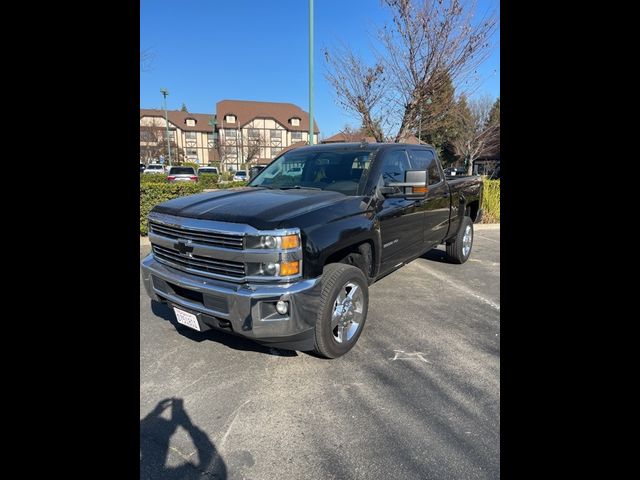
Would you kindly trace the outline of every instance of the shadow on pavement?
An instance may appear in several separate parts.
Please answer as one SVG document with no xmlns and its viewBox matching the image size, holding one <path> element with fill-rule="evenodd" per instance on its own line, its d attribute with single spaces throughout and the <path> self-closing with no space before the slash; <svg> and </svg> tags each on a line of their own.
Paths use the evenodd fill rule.
<svg viewBox="0 0 640 480">
<path fill-rule="evenodd" d="M 420 257 L 427 260 L 441 262 L 445 263 L 449 263 L 448 259 L 444 250 L 435 249 L 435 248 L 430 250 L 425 253 Z"/>
<path fill-rule="evenodd" d="M 171 323 L 176 327 L 176 331 L 189 339 L 197 342 L 208 341 L 215 341 L 235 350 L 246 351 L 253 351 L 270 355 L 289 357 L 293 357 L 298 356 L 298 352 L 280 349 L 261 345 L 257 343 L 229 333 L 220 332 L 213 329 L 202 332 L 195 331 L 177 322 L 174 312 L 168 305 L 151 300 L 151 309 L 153 314 Z"/>
<path fill-rule="evenodd" d="M 159 402 L 155 408 L 145 417 L 140 422 L 140 479 L 149 479 L 184 480 L 208 478 L 227 479 L 227 470 L 224 461 L 218 454 L 214 445 L 203 430 L 194 425 L 184 409 L 183 400 L 179 398 L 168 398 Z M 185 461 L 177 466 L 167 466 L 170 440 L 178 428 L 182 427 L 188 434 L 196 450 L 192 453 L 174 451 Z M 163 418 L 162 414 L 167 408 L 171 408 L 170 419 Z"/>
</svg>

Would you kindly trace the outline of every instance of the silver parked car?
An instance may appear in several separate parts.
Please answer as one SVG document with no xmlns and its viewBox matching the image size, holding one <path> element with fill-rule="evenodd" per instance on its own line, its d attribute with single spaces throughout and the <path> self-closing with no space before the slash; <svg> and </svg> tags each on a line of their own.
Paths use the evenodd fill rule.
<svg viewBox="0 0 640 480">
<path fill-rule="evenodd" d="M 169 170 L 167 179 L 169 183 L 186 181 L 193 182 L 197 182 L 198 178 L 193 167 L 181 166 L 172 166 Z"/>
<path fill-rule="evenodd" d="M 239 170 L 235 172 L 233 177 L 233 181 L 244 181 L 248 180 L 247 173 L 245 170 Z"/>
</svg>

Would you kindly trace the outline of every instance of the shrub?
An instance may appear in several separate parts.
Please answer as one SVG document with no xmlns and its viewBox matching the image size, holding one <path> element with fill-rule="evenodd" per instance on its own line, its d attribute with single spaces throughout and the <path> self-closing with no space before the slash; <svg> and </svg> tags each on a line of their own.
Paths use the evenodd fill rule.
<svg viewBox="0 0 640 480">
<path fill-rule="evenodd" d="M 140 182 L 141 184 L 156 183 L 167 183 L 167 175 L 165 174 L 140 174 Z"/>
<path fill-rule="evenodd" d="M 147 217 L 151 209 L 158 204 L 171 199 L 183 196 L 190 195 L 202 192 L 203 188 L 199 183 L 183 182 L 170 184 L 166 183 L 142 183 L 140 186 L 140 235 L 148 235 L 147 226 Z"/>
<path fill-rule="evenodd" d="M 235 182 L 221 183 L 218 186 L 219 189 L 225 189 L 239 187 L 246 186 L 248 182 L 244 181 L 233 181 Z"/>
<path fill-rule="evenodd" d="M 482 203 L 483 215 L 482 223 L 500 223 L 500 180 L 486 180 L 485 178 L 484 183 Z"/>
<path fill-rule="evenodd" d="M 228 171 L 226 172 L 222 172 L 220 175 L 220 180 L 225 181 L 231 181 L 234 175 L 234 172 L 230 172 Z"/>
<path fill-rule="evenodd" d="M 200 168 L 202 165 L 199 164 L 194 162 L 184 162 L 179 166 L 192 167 L 193 167 L 195 172 L 197 172 L 198 168 Z"/>
<path fill-rule="evenodd" d="M 202 185 L 204 189 L 218 188 L 218 184 L 219 176 L 215 174 L 201 174 L 198 179 L 198 183 Z"/>
</svg>

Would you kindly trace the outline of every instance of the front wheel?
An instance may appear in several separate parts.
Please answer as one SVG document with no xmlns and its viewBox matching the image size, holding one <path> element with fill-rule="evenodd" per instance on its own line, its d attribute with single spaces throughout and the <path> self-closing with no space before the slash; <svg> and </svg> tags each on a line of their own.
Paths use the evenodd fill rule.
<svg viewBox="0 0 640 480">
<path fill-rule="evenodd" d="M 355 345 L 363 329 L 368 309 L 368 281 L 360 269 L 351 265 L 341 264 L 330 264 L 325 267 L 323 274 L 323 285 L 321 295 L 321 303 L 316 321 L 314 350 L 317 354 L 326 358 L 336 358 L 345 354 Z"/>
<path fill-rule="evenodd" d="M 456 237 L 451 242 L 447 242 L 446 247 L 446 252 L 449 259 L 452 263 L 462 264 L 468 260 L 471 252 L 473 241 L 473 222 L 469 216 L 464 216 L 460 227 Z"/>
</svg>

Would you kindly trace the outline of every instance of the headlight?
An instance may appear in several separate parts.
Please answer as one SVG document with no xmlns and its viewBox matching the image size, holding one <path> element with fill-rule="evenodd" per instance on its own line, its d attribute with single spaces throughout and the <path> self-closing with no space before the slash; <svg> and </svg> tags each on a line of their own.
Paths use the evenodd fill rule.
<svg viewBox="0 0 640 480">
<path fill-rule="evenodd" d="M 286 250 L 300 248 L 300 237 L 298 233 L 280 236 L 274 235 L 250 236 L 246 238 L 246 248 L 251 249 Z"/>
<path fill-rule="evenodd" d="M 262 277 L 288 277 L 297 275 L 301 273 L 301 260 L 296 260 L 294 261 L 282 261 L 278 263 L 274 262 L 264 263 L 251 263 L 247 264 L 247 273 L 249 276 Z"/>
</svg>

